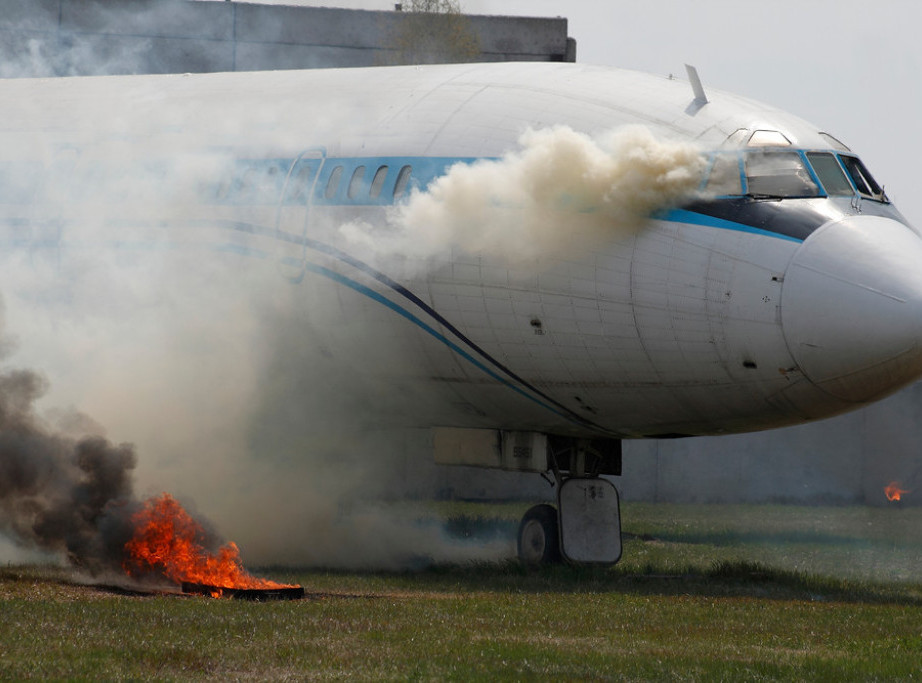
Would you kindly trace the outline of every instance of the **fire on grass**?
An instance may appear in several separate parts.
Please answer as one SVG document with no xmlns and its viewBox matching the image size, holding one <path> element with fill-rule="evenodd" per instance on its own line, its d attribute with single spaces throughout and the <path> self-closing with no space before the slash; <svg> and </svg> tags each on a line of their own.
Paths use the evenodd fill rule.
<svg viewBox="0 0 922 683">
<path fill-rule="evenodd" d="M 891 481 L 888 485 L 884 487 L 884 492 L 887 500 L 892 502 L 901 501 L 903 495 L 910 493 L 912 491 L 900 488 L 900 482 L 896 481 Z"/>
<path fill-rule="evenodd" d="M 143 506 L 132 518 L 133 536 L 125 545 L 126 558 L 122 566 L 129 575 L 136 578 L 155 573 L 183 586 L 183 592 L 255 599 L 287 599 L 303 597 L 303 588 L 254 577 L 243 568 L 238 549 L 234 543 L 227 543 L 215 553 L 207 551 L 201 543 L 204 533 L 203 529 L 171 495 L 165 493 L 145 501 Z"/>
</svg>

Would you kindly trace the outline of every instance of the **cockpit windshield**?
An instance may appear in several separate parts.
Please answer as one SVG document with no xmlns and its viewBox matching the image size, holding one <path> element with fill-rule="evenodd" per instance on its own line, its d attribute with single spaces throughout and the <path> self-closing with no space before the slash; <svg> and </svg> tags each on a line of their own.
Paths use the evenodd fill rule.
<svg viewBox="0 0 922 683">
<path fill-rule="evenodd" d="M 795 152 L 768 150 L 759 149 L 745 152 L 744 157 L 745 178 L 747 183 L 747 195 L 785 198 L 794 197 L 815 197 L 821 194 L 820 188 L 811 176 L 802 157 Z"/>
<path fill-rule="evenodd" d="M 831 153 L 823 152 L 811 152 L 806 155 L 820 181 L 828 194 L 834 196 L 843 196 L 852 195 L 855 191 L 836 155 Z"/>
<path fill-rule="evenodd" d="M 705 195 L 720 197 L 744 196 L 759 199 L 805 198 L 831 196 L 859 196 L 887 203 L 886 195 L 858 158 L 850 154 L 828 151 L 811 151 L 771 148 L 750 148 L 717 153 L 712 156 L 709 172 L 703 188 Z"/>
</svg>

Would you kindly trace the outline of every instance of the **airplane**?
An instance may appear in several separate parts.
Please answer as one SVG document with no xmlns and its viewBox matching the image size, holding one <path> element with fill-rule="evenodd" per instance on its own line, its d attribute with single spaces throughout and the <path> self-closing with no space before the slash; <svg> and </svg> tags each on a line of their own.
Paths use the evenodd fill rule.
<svg viewBox="0 0 922 683">
<path fill-rule="evenodd" d="M 337 390 L 362 395 L 364 376 L 391 381 L 402 421 L 431 429 L 435 462 L 533 473 L 554 480 L 558 505 L 536 505 L 523 516 L 516 541 L 522 561 L 612 564 L 622 556 L 618 490 L 605 475 L 620 475 L 622 440 L 728 434 L 799 424 L 852 410 L 890 394 L 922 375 L 922 235 L 901 215 L 857 155 L 830 133 L 781 110 L 731 94 L 705 90 L 692 67 L 687 81 L 615 68 L 566 63 L 495 63 L 268 72 L 7 80 L 0 85 L 0 243 L 7 258 L 16 253 L 61 262 L 92 249 L 139 255 L 169 251 L 232 263 L 233 278 L 248 268 L 271 272 L 277 287 L 310 296 L 311 306 L 290 313 L 308 317 L 328 353 L 344 359 L 355 372 Z M 477 185 L 473 225 L 484 232 L 487 247 L 467 244 L 459 231 L 415 254 L 411 240 L 398 249 L 401 209 L 444 188 L 446 180 L 468 168 L 502 172 L 508 159 L 520 159 L 526 131 L 570 131 L 584 142 L 638 124 L 658 140 L 695 147 L 692 192 L 658 206 L 626 228 L 605 202 L 633 199 L 579 193 L 593 179 L 562 157 L 548 156 L 548 211 L 557 222 L 552 249 L 534 249 L 527 235 L 534 213 Z M 526 235 L 496 246 L 489 238 L 509 226 L 520 226 Z M 618 227 L 586 237 L 575 228 L 585 222 Z M 493 227 L 489 217 L 502 214 L 506 223 Z"/>
</svg>

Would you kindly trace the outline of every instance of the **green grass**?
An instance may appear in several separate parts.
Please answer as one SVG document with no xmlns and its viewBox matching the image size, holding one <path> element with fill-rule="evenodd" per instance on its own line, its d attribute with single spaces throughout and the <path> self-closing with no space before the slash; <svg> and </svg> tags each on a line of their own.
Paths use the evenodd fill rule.
<svg viewBox="0 0 922 683">
<path fill-rule="evenodd" d="M 777 506 L 689 506 L 630 504 L 623 507 L 627 537 L 623 562 L 613 569 L 558 567 L 530 570 L 513 561 L 493 565 L 441 566 L 414 572 L 354 572 L 268 568 L 262 572 L 277 580 L 301 582 L 310 595 L 303 601 L 266 604 L 165 595 L 136 595 L 80 584 L 70 570 L 47 567 L 0 568 L 0 679 L 43 678 L 112 679 L 311 679 L 702 680 L 905 680 L 922 676 L 922 580 L 909 561 L 922 559 L 917 533 L 922 515 L 914 509 L 804 508 Z M 509 532 L 523 510 L 521 505 L 454 505 L 439 507 L 460 537 Z M 878 553 L 875 567 L 848 559 Z"/>
</svg>

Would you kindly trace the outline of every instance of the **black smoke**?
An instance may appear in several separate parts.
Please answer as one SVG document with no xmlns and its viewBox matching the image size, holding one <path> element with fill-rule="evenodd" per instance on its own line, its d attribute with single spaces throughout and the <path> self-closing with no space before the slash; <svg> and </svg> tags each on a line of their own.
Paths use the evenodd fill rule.
<svg viewBox="0 0 922 683">
<path fill-rule="evenodd" d="M 0 530 L 22 546 L 63 554 L 74 564 L 95 573 L 121 566 L 123 545 L 132 536 L 130 518 L 138 506 L 132 491 L 132 477 L 136 462 L 135 448 L 130 444 L 114 444 L 102 436 L 92 435 L 75 438 L 57 430 L 37 413 L 35 405 L 48 388 L 45 379 L 35 371 L 17 369 L 0 371 Z"/>
</svg>

